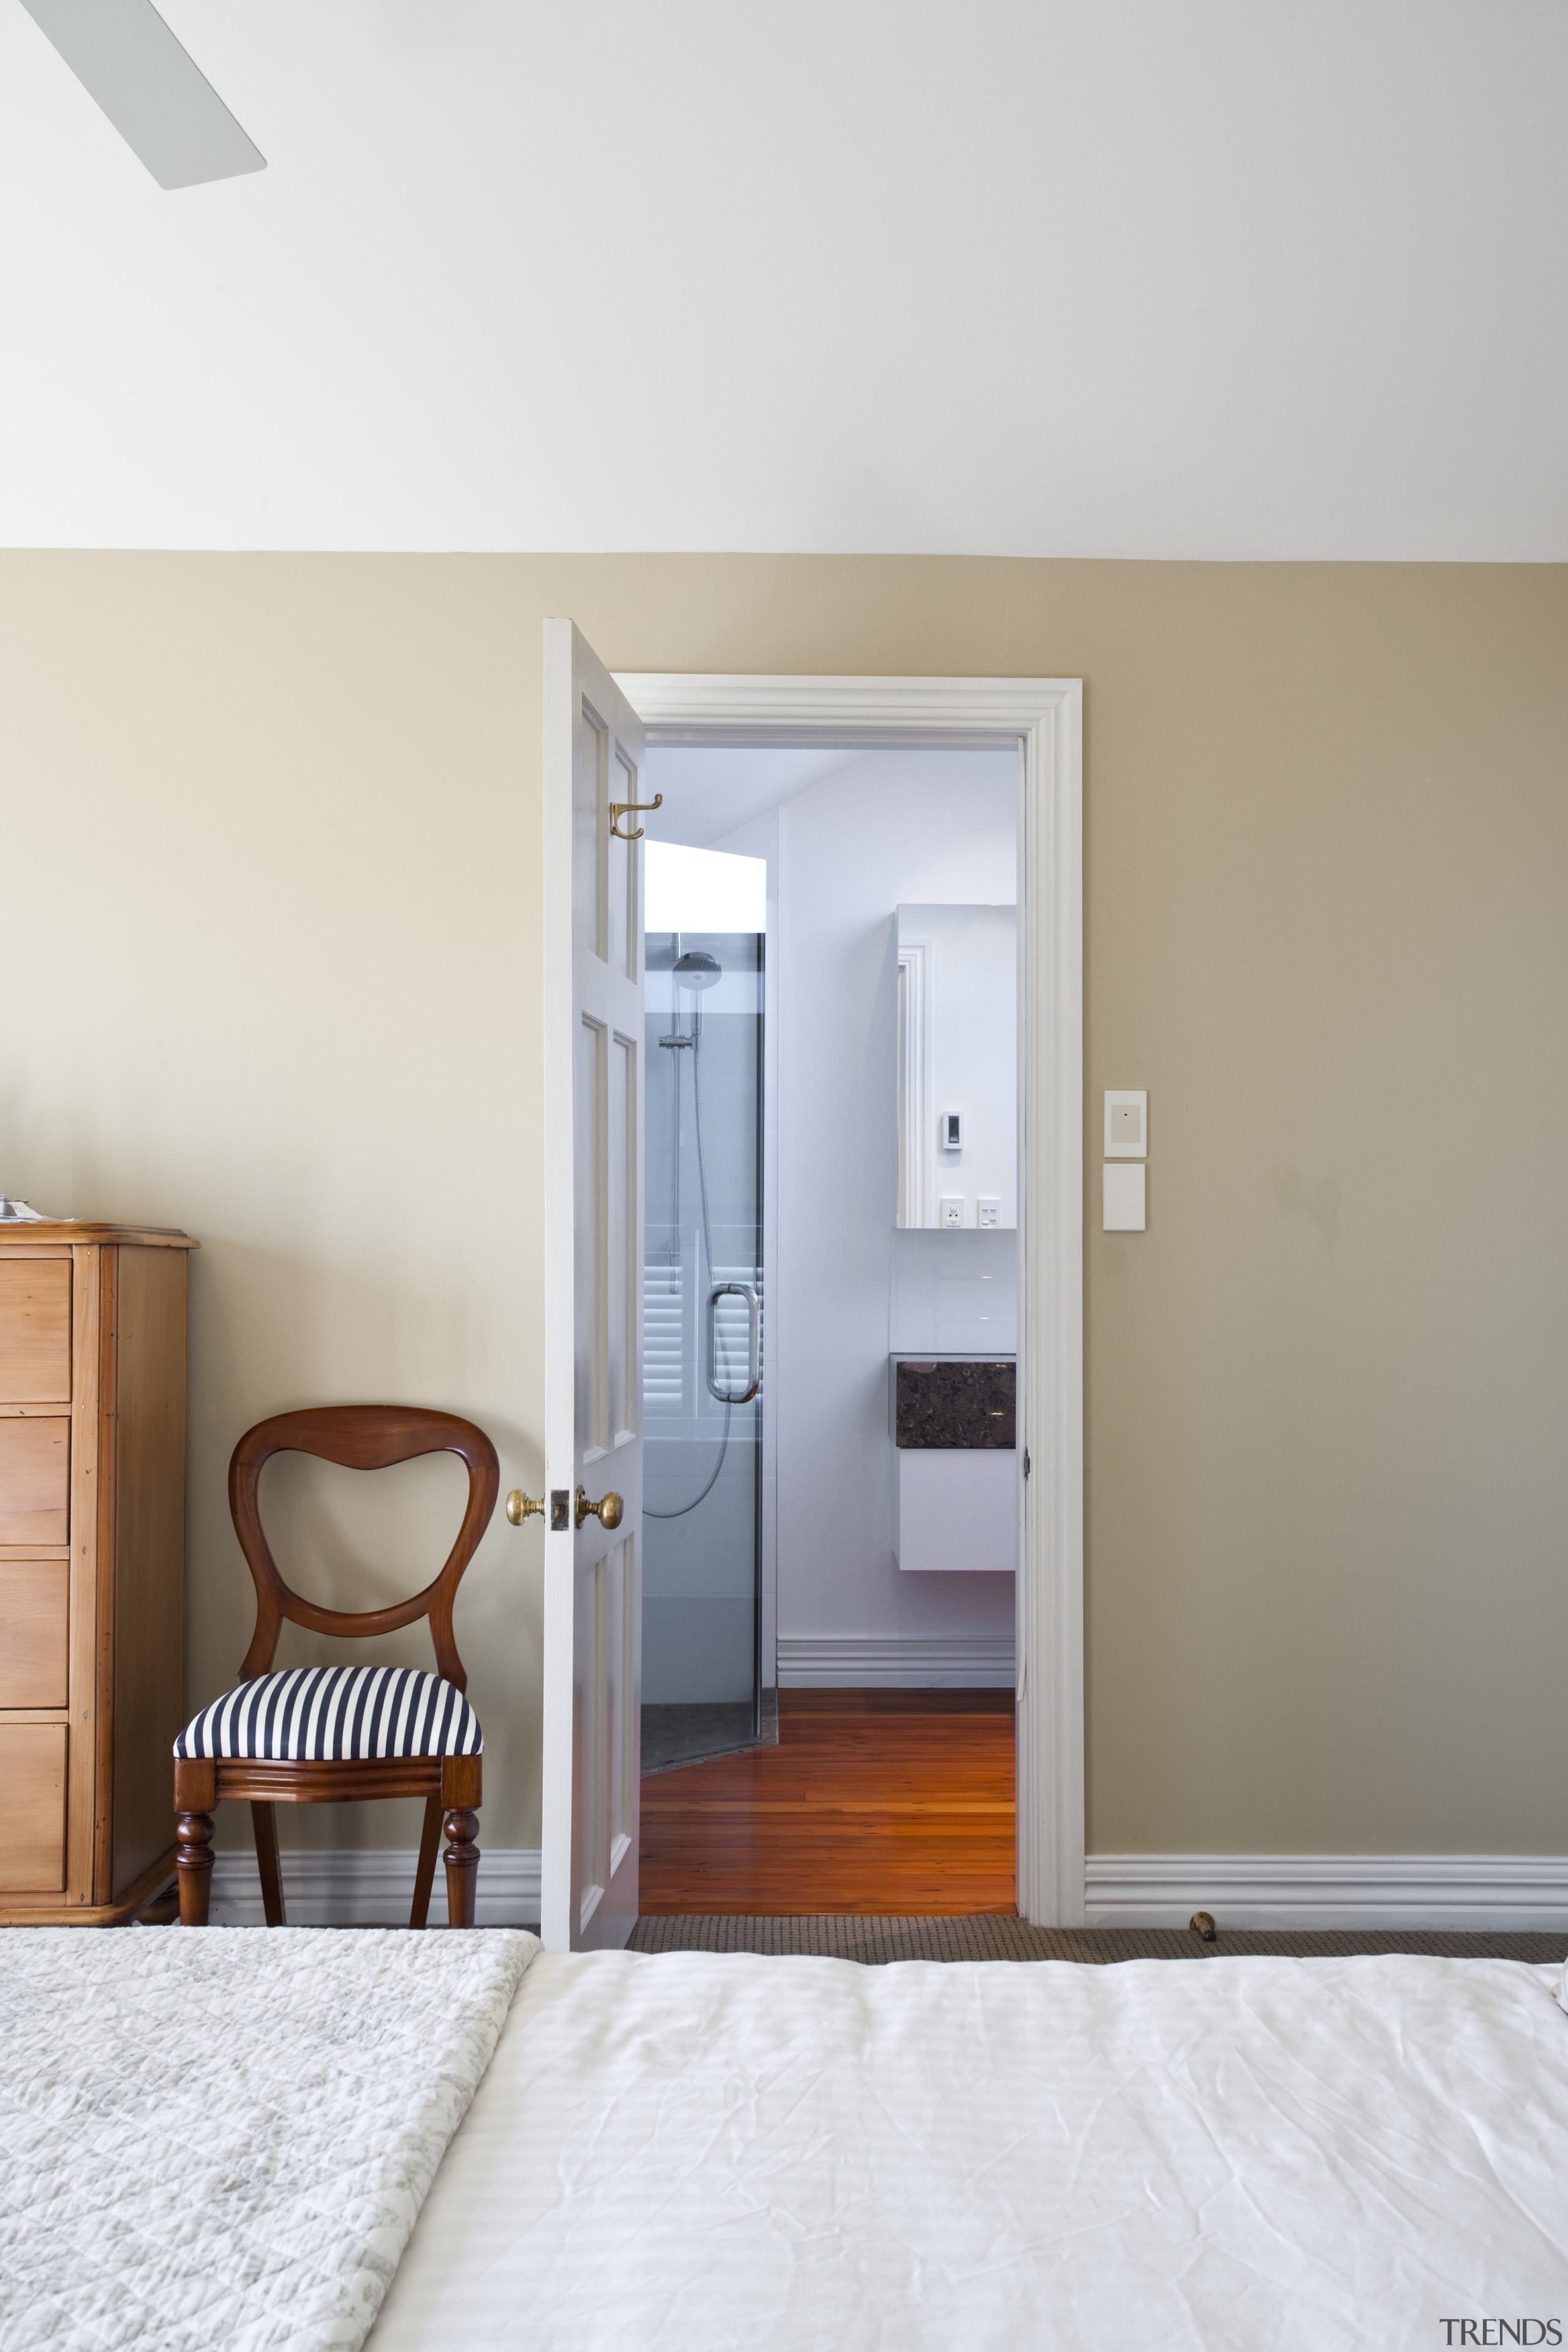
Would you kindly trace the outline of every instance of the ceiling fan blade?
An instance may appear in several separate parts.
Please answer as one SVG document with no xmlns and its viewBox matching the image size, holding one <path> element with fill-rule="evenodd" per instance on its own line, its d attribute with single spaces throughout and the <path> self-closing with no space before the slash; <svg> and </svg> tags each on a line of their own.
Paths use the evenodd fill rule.
<svg viewBox="0 0 1568 2352">
<path fill-rule="evenodd" d="M 266 161 L 149 0 L 21 0 L 29 14 L 162 187 L 174 189 L 263 170 Z"/>
</svg>

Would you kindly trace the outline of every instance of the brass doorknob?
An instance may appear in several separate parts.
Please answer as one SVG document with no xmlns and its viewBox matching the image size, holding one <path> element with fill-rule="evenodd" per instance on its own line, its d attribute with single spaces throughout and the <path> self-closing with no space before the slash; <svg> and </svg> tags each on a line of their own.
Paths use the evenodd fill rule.
<svg viewBox="0 0 1568 2352">
<path fill-rule="evenodd" d="M 620 1525 L 624 1512 L 623 1496 L 613 1491 L 608 1492 L 596 1503 L 588 1499 L 583 1487 L 579 1486 L 576 1491 L 575 1524 L 579 1529 L 587 1517 L 595 1515 L 605 1530 L 612 1531 Z"/>
<path fill-rule="evenodd" d="M 521 1489 L 513 1489 L 507 1496 L 505 1507 L 508 1520 L 514 1526 L 521 1526 L 531 1515 L 538 1515 L 542 1518 L 546 1513 L 544 1498 L 531 1499 Z"/>
</svg>

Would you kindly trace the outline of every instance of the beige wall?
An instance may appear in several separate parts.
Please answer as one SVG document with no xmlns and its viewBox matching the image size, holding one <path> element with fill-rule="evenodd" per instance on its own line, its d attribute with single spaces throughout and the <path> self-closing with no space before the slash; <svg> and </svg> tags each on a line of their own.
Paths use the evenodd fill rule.
<svg viewBox="0 0 1568 2352">
<path fill-rule="evenodd" d="M 1086 679 L 1089 1197 L 1097 1199 L 1099 1090 L 1151 1089 L 1150 1232 L 1087 1240 L 1090 1850 L 1566 1851 L 1568 1596 L 1568 573 L 1561 570 L 1118 565 L 931 560 L 0 556 L 0 1182 L 53 1211 L 179 1223 L 194 1232 L 189 1685 L 193 1703 L 221 1687 L 245 1647 L 251 1601 L 224 1502 L 227 1451 L 248 1421 L 291 1402 L 391 1394 L 470 1412 L 495 1433 L 507 1479 L 539 1484 L 540 616 L 569 611 L 616 667 L 1080 675 Z M 536 1843 L 539 1544 L 499 1525 L 465 1583 L 458 1628 L 487 1734 L 488 1841 Z M 280 1468 L 279 1522 L 325 1593 L 390 1589 L 443 1542 L 455 1471 L 411 1465 L 374 1519 L 348 1475 Z M 367 1810 L 307 1825 L 322 1843 L 412 1837 Z"/>
</svg>

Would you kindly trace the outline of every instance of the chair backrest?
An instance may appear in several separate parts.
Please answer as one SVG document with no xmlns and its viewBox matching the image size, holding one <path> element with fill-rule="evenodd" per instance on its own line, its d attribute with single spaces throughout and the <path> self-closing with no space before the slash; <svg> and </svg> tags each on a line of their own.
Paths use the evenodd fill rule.
<svg viewBox="0 0 1568 2352">
<path fill-rule="evenodd" d="M 284 1619 L 327 1634 L 362 1638 L 394 1631 L 428 1615 L 438 1672 L 459 1690 L 466 1690 L 466 1675 L 453 1637 L 452 1612 L 457 1588 L 492 1515 L 499 1489 L 499 1459 L 489 1437 L 472 1423 L 440 1412 L 391 1405 L 353 1405 L 302 1410 L 273 1416 L 251 1428 L 237 1444 L 229 1469 L 229 1501 L 235 1527 L 258 1591 L 258 1624 L 239 1675 L 246 1680 L 269 1670 Z M 271 1455 L 286 1450 L 301 1453 L 359 1470 L 380 1469 L 437 1451 L 450 1451 L 465 1461 L 469 1479 L 467 1508 L 454 1547 L 436 1578 L 407 1601 L 377 1611 L 351 1612 L 322 1608 L 291 1591 L 279 1571 L 261 1524 L 258 1505 L 259 1473 Z"/>
</svg>

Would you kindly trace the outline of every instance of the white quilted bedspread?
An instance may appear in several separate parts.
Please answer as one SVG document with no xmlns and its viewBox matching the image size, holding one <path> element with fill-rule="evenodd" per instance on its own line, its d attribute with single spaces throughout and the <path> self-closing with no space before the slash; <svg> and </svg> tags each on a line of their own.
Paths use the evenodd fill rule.
<svg viewBox="0 0 1568 2352">
<path fill-rule="evenodd" d="M 475 2091 L 537 1940 L 522 1933 L 171 1929 L 12 1929 L 0 1936 L 0 2352 L 354 2352 L 374 2318 L 437 2165 Z"/>
</svg>

